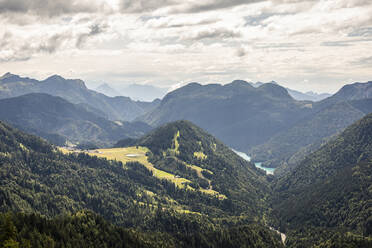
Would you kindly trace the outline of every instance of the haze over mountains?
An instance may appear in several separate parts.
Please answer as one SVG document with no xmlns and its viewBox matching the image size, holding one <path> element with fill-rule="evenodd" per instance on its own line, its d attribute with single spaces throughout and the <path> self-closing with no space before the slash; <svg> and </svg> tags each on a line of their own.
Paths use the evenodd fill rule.
<svg viewBox="0 0 372 248">
<path fill-rule="evenodd" d="M 306 101 L 304 100 L 311 101 L 320 101 L 330 96 L 331 96 L 331 94 L 325 93 L 318 93 L 310 91 L 305 93 L 288 88 L 286 88 L 289 94 L 290 95 L 295 99 L 301 101 Z M 256 87 L 256 88 L 261 86 L 266 83 L 260 82 L 252 83 L 254 82 L 249 82 L 252 86 Z M 273 81 L 267 83 L 278 84 L 277 82 Z"/>
<path fill-rule="evenodd" d="M 109 97 L 105 95 L 88 89 L 83 81 L 78 79 L 74 80 L 69 79 L 67 80 L 57 75 L 52 76 L 42 81 L 38 81 L 34 79 L 25 78 L 9 73 L 7 73 L 0 78 L 1 89 L 0 90 L 0 99 L 19 96 L 24 94 L 33 93 L 44 93 L 61 97 L 70 102 L 76 104 L 82 104 L 98 110 L 97 113 L 111 120 L 125 120 L 130 121 L 143 114 L 157 105 L 157 102 L 146 102 L 134 101 L 127 97 L 120 96 L 116 97 Z"/>
<path fill-rule="evenodd" d="M 153 101 L 156 99 L 162 99 L 166 94 L 168 90 L 169 89 L 157 87 L 152 85 L 148 85 L 132 84 L 125 86 L 114 87 L 106 83 L 104 83 L 97 87 L 96 90 L 97 91 L 111 97 L 118 96 L 125 96 L 129 97 L 134 100 L 147 101 Z"/>
<path fill-rule="evenodd" d="M 0 99 L 0 119 L 27 131 L 45 138 L 56 144 L 63 146 L 67 142 L 71 144 L 94 144 L 98 146 L 106 145 L 112 145 L 120 139 L 132 137 L 131 138 L 140 137 L 152 128 L 144 123 L 114 122 L 108 120 L 95 113 L 88 110 L 80 105 L 73 104 L 61 98 L 42 93 L 32 93 L 17 97 L 4 99 Z"/>
</svg>

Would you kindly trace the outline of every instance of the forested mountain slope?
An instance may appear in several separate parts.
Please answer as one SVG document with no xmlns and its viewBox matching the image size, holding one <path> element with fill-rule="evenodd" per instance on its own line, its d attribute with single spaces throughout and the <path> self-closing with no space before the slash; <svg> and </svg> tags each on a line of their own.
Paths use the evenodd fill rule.
<svg viewBox="0 0 372 248">
<path fill-rule="evenodd" d="M 163 126 L 151 132 L 138 140 L 135 145 L 148 147 L 152 152 L 150 160 L 157 167 L 172 171 L 176 171 L 181 176 L 189 177 L 194 183 L 198 183 L 200 187 L 207 189 L 212 189 L 224 195 L 232 201 L 232 205 L 238 206 L 243 211 L 250 212 L 254 212 L 258 209 L 262 209 L 262 199 L 265 199 L 270 191 L 264 174 L 253 165 L 240 157 L 214 137 L 188 121 L 177 121 Z M 190 171 L 190 164 L 197 170 L 201 170 L 201 174 Z M 186 167 L 182 166 L 183 163 Z"/>
<path fill-rule="evenodd" d="M 226 148 L 216 141 L 212 148 L 216 150 L 216 155 L 208 153 L 207 147 L 211 143 L 203 144 L 204 140 L 215 141 L 211 138 L 198 137 L 193 139 L 203 142 L 200 147 L 205 147 L 207 156 L 216 163 L 215 168 L 207 167 L 217 174 L 211 178 L 214 189 L 218 189 L 227 196 L 220 198 L 196 188 L 194 184 L 180 188 L 168 180 L 159 180 L 144 166 L 138 163 L 125 163 L 105 160 L 82 152 L 63 154 L 43 140 L 23 133 L 2 123 L 0 123 L 0 212 L 8 211 L 40 214 L 50 219 L 61 214 L 73 214 L 84 209 L 89 209 L 103 216 L 106 220 L 127 228 L 135 228 L 140 232 L 159 232 L 157 243 L 163 242 L 171 247 L 222 247 L 282 247 L 279 236 L 264 226 L 262 215 L 265 210 L 263 199 L 269 191 L 264 176 L 260 176 L 253 166 L 235 157 L 233 153 L 223 154 Z M 233 177 L 229 182 L 220 182 L 220 171 L 224 171 Z M 180 137 L 179 149 L 172 148 L 167 152 L 183 154 L 183 141 Z M 252 177 L 252 182 L 245 181 L 249 185 L 240 190 L 242 181 Z M 43 233 L 55 240 L 55 236 L 38 228 L 35 232 Z M 151 161 L 157 159 L 156 149 L 150 147 L 154 152 Z M 231 159 L 230 164 L 223 164 L 227 158 Z M 255 205 L 239 205 L 251 202 Z M 16 241 L 21 243 L 22 234 Z M 184 129 L 179 129 L 181 137 Z M 262 202 L 253 203 L 257 199 Z M 198 152 L 195 156 L 202 156 Z M 227 186 L 232 188 L 222 188 Z"/>
<path fill-rule="evenodd" d="M 305 246 L 314 243 L 344 235 L 344 239 L 356 240 L 362 244 L 372 245 L 372 178 L 372 113 L 349 127 L 335 139 L 326 144 L 317 151 L 309 155 L 291 172 L 276 183 L 273 203 L 274 209 L 273 214 L 279 222 L 277 223 L 282 229 L 292 233 L 293 244 L 301 244 Z M 351 232 L 350 236 L 345 234 Z"/>
<path fill-rule="evenodd" d="M 274 136 L 263 144 L 253 148 L 250 153 L 254 161 L 264 161 L 264 165 L 268 167 L 287 167 L 286 170 L 289 170 L 295 166 L 299 160 L 304 158 L 304 156 L 319 148 L 321 144 L 326 142 L 330 137 L 342 131 L 347 127 L 367 114 L 372 112 L 372 99 L 364 99 L 362 100 L 346 101 L 333 104 L 308 115 L 290 128 Z"/>
</svg>

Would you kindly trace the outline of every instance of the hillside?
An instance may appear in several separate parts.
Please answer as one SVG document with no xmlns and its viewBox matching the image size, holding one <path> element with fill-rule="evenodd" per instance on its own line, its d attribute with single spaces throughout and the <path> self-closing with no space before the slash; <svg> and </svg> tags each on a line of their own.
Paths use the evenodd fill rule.
<svg viewBox="0 0 372 248">
<path fill-rule="evenodd" d="M 249 148 L 267 141 L 270 137 L 294 124 L 297 120 L 311 111 L 305 103 L 298 102 L 293 99 L 284 88 L 274 84 L 265 84 L 257 88 L 255 88 L 245 81 L 235 81 L 229 84 L 223 85 L 212 84 L 208 85 L 202 85 L 195 83 L 189 84 L 170 93 L 165 96 L 158 107 L 152 111 L 138 119 L 153 125 L 157 126 L 168 122 L 182 119 L 191 121 L 212 134 L 229 146 L 241 151 L 248 151 Z"/>
<path fill-rule="evenodd" d="M 217 192 L 222 198 L 226 197 L 235 211 L 239 212 L 243 211 L 252 215 L 259 215 L 263 213 L 255 212 L 265 206 L 260 204 L 260 199 L 266 198 L 269 191 L 265 177 L 263 172 L 255 168 L 253 164 L 247 162 L 234 153 L 234 152 L 212 136 L 188 121 L 177 121 L 158 128 L 136 141 L 132 141 L 129 145 L 147 147 L 151 152 L 149 155 L 149 161 L 157 168 L 177 175 L 190 181 L 188 185 L 204 192 L 213 194 Z M 119 142 L 118 145 L 123 144 L 126 142 Z"/>
<path fill-rule="evenodd" d="M 342 131 L 348 126 L 365 115 L 372 112 L 372 99 L 359 100 L 337 103 L 324 108 L 307 116 L 288 129 L 274 136 L 264 143 L 251 149 L 250 153 L 254 161 L 265 161 L 264 165 L 271 167 L 287 166 L 287 169 L 295 166 L 298 160 L 318 148 L 323 143 L 332 136 Z"/>
<path fill-rule="evenodd" d="M 164 242 L 172 247 L 220 247 L 224 244 L 229 244 L 233 247 L 239 247 L 243 244 L 253 247 L 282 247 L 279 236 L 263 225 L 261 215 L 264 210 L 264 205 L 259 209 L 251 209 L 255 206 L 264 204 L 262 202 L 247 206 L 238 205 L 244 202 L 249 202 L 256 195 L 264 196 L 269 189 L 263 185 L 265 178 L 259 176 L 253 167 L 231 154 L 226 155 L 236 162 L 235 167 L 242 167 L 239 171 L 242 175 L 236 175 L 236 178 L 247 179 L 251 173 L 256 177 L 254 182 L 244 181 L 255 186 L 255 192 L 241 190 L 240 194 L 234 192 L 240 189 L 220 189 L 227 197 L 221 198 L 190 187 L 179 187 L 169 180 L 160 180 L 143 165 L 137 162 L 125 163 L 118 161 L 102 159 L 83 152 L 63 154 L 39 138 L 25 134 L 0 122 L 0 212 L 22 212 L 26 214 L 40 214 L 50 219 L 62 214 L 73 214 L 85 208 L 103 216 L 106 220 L 126 228 L 135 228 L 141 232 L 157 233 L 155 243 Z M 223 154 L 209 155 L 216 161 L 223 161 Z M 231 171 L 232 163 L 225 165 L 225 171 Z M 212 179 L 213 185 L 220 186 L 220 181 Z M 235 195 L 246 196 L 242 199 L 236 199 Z M 230 180 L 229 184 L 233 186 L 239 184 Z M 221 152 L 226 148 L 220 150 L 218 142 L 215 147 Z M 44 230 L 37 229 L 41 234 Z M 182 139 L 179 144 L 182 148 Z"/>
<path fill-rule="evenodd" d="M 73 104 L 59 97 L 38 93 L 34 93 L 12 98 L 4 99 L 0 100 L 0 119 L 18 127 L 22 129 L 43 137 L 55 143 L 62 145 L 67 141 L 71 143 L 79 143 L 86 144 L 90 143 L 98 145 L 109 145 L 114 143 L 120 139 L 128 137 L 138 137 L 149 131 L 152 128 L 144 123 L 128 123 L 130 122 L 116 123 L 112 122 L 101 117 L 92 112 L 88 111 L 82 106 Z M 59 136 L 58 140 L 53 139 L 54 136 Z"/>
<path fill-rule="evenodd" d="M 64 79 L 63 77 L 56 75 L 49 77 L 42 81 L 34 80 L 36 79 L 25 78 L 9 73 L 7 73 L 0 78 L 0 99 L 15 97 L 31 93 L 44 93 L 55 96 L 59 96 L 72 103 L 77 104 L 85 104 L 97 109 L 101 112 L 98 113 L 104 113 L 104 117 L 108 118 L 111 120 L 119 120 L 130 121 L 136 118 L 137 116 L 142 115 L 156 106 L 156 103 L 144 103 L 134 101 L 127 97 L 117 96 L 119 97 L 110 97 L 87 88 L 82 80 L 76 79 Z"/>
<path fill-rule="evenodd" d="M 280 179 L 275 186 L 276 193 L 273 202 L 274 209 L 273 214 L 278 221 L 277 225 L 289 233 L 293 232 L 289 242 L 299 246 L 330 239 L 337 239 L 337 232 L 346 239 L 357 240 L 362 244 L 372 244 L 372 214 L 371 207 L 372 192 L 371 188 L 372 182 L 371 178 L 372 168 L 372 113 L 350 126 L 336 138 L 323 146 L 317 151 L 307 156 L 292 172 Z M 350 235 L 345 234 L 350 231 Z"/>
</svg>

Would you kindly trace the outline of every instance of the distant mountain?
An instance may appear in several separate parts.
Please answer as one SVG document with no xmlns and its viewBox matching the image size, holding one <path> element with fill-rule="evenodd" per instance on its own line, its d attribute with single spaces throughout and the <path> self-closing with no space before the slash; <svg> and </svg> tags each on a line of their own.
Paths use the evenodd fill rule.
<svg viewBox="0 0 372 248">
<path fill-rule="evenodd" d="M 342 131 L 347 127 L 367 114 L 372 112 L 372 99 L 365 99 L 352 101 L 336 103 L 307 116 L 288 129 L 275 135 L 263 144 L 253 148 L 250 152 L 253 161 L 264 161 L 264 165 L 268 167 L 275 167 L 282 166 L 291 168 L 297 164 L 299 158 L 303 158 L 303 156 L 320 147 L 320 145 L 334 135 Z M 301 156 L 296 159 L 300 152 Z"/>
<path fill-rule="evenodd" d="M 106 83 L 102 84 L 95 89 L 95 91 L 96 91 L 111 97 L 121 96 L 121 93 L 111 87 Z"/>
<path fill-rule="evenodd" d="M 257 82 L 255 83 L 253 82 L 249 82 L 249 85 L 250 83 L 253 87 L 257 88 L 263 85 L 265 83 L 261 82 Z"/>
<path fill-rule="evenodd" d="M 57 75 L 52 76 L 42 81 L 38 81 L 33 79 L 21 77 L 10 73 L 7 73 L 0 78 L 0 99 L 14 97 L 30 93 L 45 93 L 55 96 L 59 96 L 75 104 L 85 104 L 97 109 L 111 120 L 132 120 L 156 106 L 154 103 L 145 103 L 146 107 L 140 106 L 142 102 L 136 102 L 127 97 L 109 97 L 103 94 L 88 89 L 83 81 L 78 79 L 74 80 L 69 79 L 65 79 Z"/>
<path fill-rule="evenodd" d="M 327 98 L 331 96 L 331 94 L 325 93 L 321 93 L 309 92 L 304 93 L 299 91 L 294 90 L 287 88 L 289 94 L 295 99 L 301 101 L 312 101 L 317 102 Z"/>
<path fill-rule="evenodd" d="M 354 247 L 372 247 L 372 210 L 371 205 L 372 193 L 371 189 L 372 181 L 372 113 L 349 127 L 339 136 L 308 156 L 290 173 L 279 180 L 275 185 L 276 194 L 274 200 L 274 213 L 283 229 L 292 232 L 293 238 L 286 243 L 295 247 L 309 247 L 315 243 L 320 243 L 330 238 L 336 240 L 328 241 L 329 247 L 346 247 L 329 245 L 344 238 L 350 241 L 354 240 Z M 339 234 L 334 236 L 336 231 L 345 233 L 344 237 Z M 295 235 L 299 235 L 296 240 Z"/>
<path fill-rule="evenodd" d="M 331 105 L 335 103 L 344 101 L 353 100 L 367 99 L 372 98 L 372 81 L 368 81 L 370 82 L 362 83 L 357 83 L 349 84 L 344 86 L 335 94 L 331 97 L 330 97 L 319 103 L 318 104 L 320 108 L 323 108 L 327 106 Z"/>
<path fill-rule="evenodd" d="M 299 101 L 314 101 L 314 102 L 323 100 L 324 99 L 331 96 L 332 95 L 327 93 L 323 93 L 319 94 L 311 91 L 305 93 L 288 88 L 286 88 L 290 96 Z M 257 83 L 250 82 L 251 85 L 256 88 L 261 86 L 266 83 L 259 82 L 255 82 Z M 270 83 L 279 85 L 277 82 L 273 81 L 272 81 L 268 83 Z"/>
<path fill-rule="evenodd" d="M 12 98 L 4 99 L 0 100 L 0 119 L 28 131 L 43 137 L 55 143 L 64 143 L 68 141 L 72 143 L 91 143 L 99 145 L 108 145 L 112 144 L 120 139 L 128 137 L 138 137 L 149 131 L 151 127 L 144 123 L 114 122 L 105 119 L 92 112 L 87 111 L 83 106 L 75 105 L 61 98 L 41 93 L 34 93 Z"/>
<path fill-rule="evenodd" d="M 264 165 L 271 167 L 286 167 L 285 171 L 296 165 L 298 161 L 315 149 L 319 148 L 321 144 L 327 140 L 332 136 L 342 131 L 348 126 L 365 115 L 372 112 L 372 99 L 368 99 L 369 95 L 368 91 L 372 86 L 372 82 L 362 84 L 360 83 L 345 86 L 332 96 L 319 102 L 311 104 L 313 112 L 297 122 L 296 124 L 272 137 L 268 141 L 261 145 L 255 147 L 251 149 L 250 153 L 254 161 L 265 161 Z M 362 92 L 364 88 L 366 93 Z"/>
<path fill-rule="evenodd" d="M 118 88 L 121 94 L 121 95 L 130 97 L 131 99 L 143 101 L 152 101 L 156 99 L 162 99 L 166 94 L 168 90 L 169 89 L 163 88 L 158 87 L 151 85 L 132 84 L 127 86 Z"/>
<path fill-rule="evenodd" d="M 256 89 L 244 81 L 238 80 L 224 86 L 217 84 L 201 85 L 197 83 L 192 83 L 167 94 L 163 99 L 158 107 L 138 119 L 146 122 L 151 125 L 158 125 L 177 120 L 189 120 L 210 132 L 225 143 L 237 150 L 246 151 L 251 147 L 263 143 L 279 132 L 289 127 L 312 110 L 304 103 L 299 102 L 295 100 L 290 96 L 285 88 L 274 84 L 265 84 Z"/>
</svg>

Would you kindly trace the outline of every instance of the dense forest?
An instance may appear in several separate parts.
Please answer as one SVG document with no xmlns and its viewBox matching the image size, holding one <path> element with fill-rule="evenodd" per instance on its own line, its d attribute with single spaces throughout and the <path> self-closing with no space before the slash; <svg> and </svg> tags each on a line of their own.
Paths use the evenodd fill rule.
<svg viewBox="0 0 372 248">
<path fill-rule="evenodd" d="M 39 138 L 24 133 L 0 122 L 0 230 L 0 247 L 283 247 L 280 235 L 268 227 L 275 227 L 287 235 L 286 247 L 368 247 L 372 245 L 371 179 L 372 163 L 372 115 L 368 115 L 345 130 L 342 134 L 328 142 L 317 151 L 309 155 L 290 173 L 282 177 L 268 177 L 251 163 L 242 159 L 216 139 L 188 121 L 178 121 L 158 128 L 139 139 L 127 139 L 119 142 L 117 146 L 148 147 L 146 158 L 156 168 L 188 180 L 184 185 L 176 185 L 171 181 L 157 178 L 145 165 L 138 162 L 122 162 L 98 157 L 84 152 L 63 153 L 56 147 Z"/>
<path fill-rule="evenodd" d="M 372 246 L 372 181 L 371 177 L 372 167 L 372 115 L 370 114 L 348 128 L 339 136 L 308 156 L 298 166 L 294 171 L 275 181 L 275 193 L 273 198 L 273 216 L 281 230 L 291 234 L 288 243 L 296 247 L 308 246 L 309 244 L 318 243 L 323 239 L 325 240 L 320 247 L 333 247 L 329 244 L 339 244 L 343 240 L 352 247 L 369 247 L 365 244 Z"/>
<path fill-rule="evenodd" d="M 23 240 L 28 241 L 28 236 L 24 237 L 17 221 L 22 221 L 34 215 L 43 216 L 41 222 L 47 221 L 51 225 L 59 225 L 57 218 L 66 218 L 59 216 L 69 215 L 74 216 L 80 211 L 87 209 L 101 215 L 105 220 L 121 227 L 134 229 L 152 241 L 152 232 L 159 233 L 159 239 L 153 243 L 170 242 L 172 248 L 175 244 L 185 247 L 218 247 L 225 243 L 227 247 L 240 247 L 236 244 L 249 244 L 249 247 L 281 247 L 280 236 L 267 228 L 261 220 L 261 211 L 254 212 L 248 207 L 238 205 L 242 202 L 235 199 L 233 193 L 225 199 L 220 199 L 212 195 L 194 190 L 183 189 L 166 180 L 160 180 L 155 177 L 143 166 L 137 163 L 124 164 L 99 158 L 82 153 L 65 155 L 46 142 L 33 136 L 25 134 L 1 122 L 0 127 L 0 159 L 1 163 L 0 174 L 0 209 L 2 213 L 13 212 L 11 219 L 17 230 L 16 238 L 9 236 L 11 240 L 22 244 Z M 44 229 L 36 230 L 42 236 L 48 236 L 58 246 L 58 234 L 44 233 Z M 84 230 L 79 230 L 82 234 L 81 239 L 84 239 Z M 109 244 L 110 240 L 104 240 L 101 242 Z M 69 242 L 75 242 L 73 236 Z M 23 212 L 23 217 L 16 213 Z M 151 236 L 146 236 L 149 231 Z M 246 199 L 250 195 L 248 191 Z M 10 239 L 6 236 L 5 241 Z"/>
</svg>

